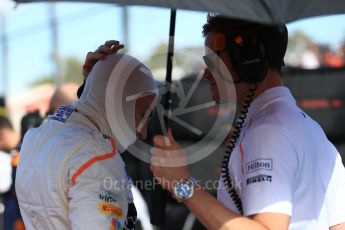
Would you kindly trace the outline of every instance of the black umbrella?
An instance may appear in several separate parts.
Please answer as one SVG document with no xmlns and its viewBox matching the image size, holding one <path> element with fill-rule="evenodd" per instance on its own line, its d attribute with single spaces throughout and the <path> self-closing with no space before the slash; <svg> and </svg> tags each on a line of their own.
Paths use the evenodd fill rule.
<svg viewBox="0 0 345 230">
<path fill-rule="evenodd" d="M 57 0 L 60 1 L 87 2 L 108 3 L 113 3 L 123 5 L 140 5 L 162 7 L 174 9 L 181 9 L 219 13 L 223 15 L 235 18 L 264 23 L 271 24 L 285 23 L 304 18 L 316 16 L 335 14 L 341 14 L 345 13 L 345 0 Z M 51 0 L 14 0 L 19 3 L 24 2 L 48 2 Z"/>
</svg>

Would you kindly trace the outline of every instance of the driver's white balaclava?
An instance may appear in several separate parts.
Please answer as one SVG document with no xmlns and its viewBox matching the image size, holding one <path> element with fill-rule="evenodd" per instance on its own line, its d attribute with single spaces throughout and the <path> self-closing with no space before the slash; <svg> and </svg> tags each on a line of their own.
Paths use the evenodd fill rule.
<svg viewBox="0 0 345 230">
<path fill-rule="evenodd" d="M 143 64 L 136 59 L 128 55 L 122 54 L 113 54 L 108 56 L 103 60 L 97 62 L 88 76 L 84 90 L 79 100 L 74 105 L 75 109 L 84 115 L 97 126 L 101 133 L 116 139 L 118 149 L 122 150 L 135 142 L 136 138 L 135 115 L 135 103 L 138 98 L 149 95 L 154 95 L 156 96 L 148 110 L 153 110 L 156 102 L 158 91 L 150 70 Z M 152 111 L 147 111 L 148 114 Z"/>
</svg>

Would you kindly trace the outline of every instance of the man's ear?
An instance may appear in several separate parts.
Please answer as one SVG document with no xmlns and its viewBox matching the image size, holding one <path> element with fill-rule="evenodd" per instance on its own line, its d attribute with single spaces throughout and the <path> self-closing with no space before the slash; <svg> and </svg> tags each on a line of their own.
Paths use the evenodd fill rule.
<svg viewBox="0 0 345 230">
<path fill-rule="evenodd" d="M 226 39 L 225 35 L 221 33 L 217 33 L 214 38 L 212 46 L 213 46 L 213 50 L 217 51 L 215 52 L 223 51 L 225 49 L 226 45 Z"/>
</svg>

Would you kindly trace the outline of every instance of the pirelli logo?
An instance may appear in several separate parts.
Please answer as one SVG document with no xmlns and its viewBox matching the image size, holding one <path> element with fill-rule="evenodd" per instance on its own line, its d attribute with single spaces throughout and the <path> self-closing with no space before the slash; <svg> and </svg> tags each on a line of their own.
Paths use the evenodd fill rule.
<svg viewBox="0 0 345 230">
<path fill-rule="evenodd" d="M 269 181 L 267 182 L 272 182 L 272 176 L 268 175 L 260 174 L 262 175 L 255 176 L 247 179 L 247 185 L 260 182 Z"/>
<path fill-rule="evenodd" d="M 253 172 L 259 170 L 272 170 L 273 168 L 273 160 L 271 159 L 258 159 L 253 161 L 252 161 L 246 164 L 246 172 L 248 173 Z"/>
</svg>

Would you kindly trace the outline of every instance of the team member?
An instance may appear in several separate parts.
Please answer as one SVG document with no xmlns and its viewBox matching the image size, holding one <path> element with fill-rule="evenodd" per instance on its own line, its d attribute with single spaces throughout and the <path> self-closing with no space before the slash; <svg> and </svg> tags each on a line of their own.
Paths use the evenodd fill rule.
<svg viewBox="0 0 345 230">
<path fill-rule="evenodd" d="M 117 118 L 113 116 L 125 102 L 124 111 L 135 135 L 144 139 L 146 135 L 146 120 L 143 120 L 151 106 L 155 102 L 157 91 L 150 71 L 141 63 L 129 55 L 111 54 L 96 64 L 88 76 L 84 90 L 79 100 L 73 104 L 60 107 L 54 116 L 49 117 L 47 122 L 38 128 L 29 130 L 24 139 L 22 147 L 16 182 L 17 194 L 26 229 L 133 229 L 136 218 L 136 212 L 130 189 L 130 182 L 123 162 L 117 150 L 119 144 L 125 147 L 136 139 L 131 139 L 125 143 L 118 143 L 114 140 L 118 136 L 124 135 L 121 129 L 115 130 L 111 128 L 111 122 Z M 123 90 L 123 95 L 119 95 L 117 89 L 118 85 L 112 85 L 114 79 L 125 83 Z M 136 99 L 127 103 L 117 97 L 132 95 L 137 94 Z M 141 123 L 142 129 L 135 129 Z M 131 69 L 130 72 L 119 71 Z"/>
<path fill-rule="evenodd" d="M 10 190 L 2 195 L 5 208 L 4 215 L 4 230 L 11 230 L 15 228 L 22 229 L 20 227 L 22 224 L 18 203 L 16 198 L 14 182 L 16 173 L 16 169 L 19 155 L 18 150 L 20 139 L 20 133 L 16 132 L 13 126 L 10 121 L 7 117 L 0 117 L 0 150 L 4 151 L 7 155 L 6 160 L 10 159 L 10 162 L 6 165 L 1 165 L 1 171 L 5 170 L 8 173 L 10 173 L 10 177 L 3 175 L 0 177 L 3 182 L 10 182 Z M 9 167 L 12 170 L 7 171 Z"/>
<path fill-rule="evenodd" d="M 220 180 L 221 184 L 217 195 L 218 200 L 197 185 L 191 176 L 187 167 L 164 168 L 164 163 L 174 156 L 176 152 L 182 157 L 184 154 L 169 131 L 169 137 L 172 145 L 168 146 L 163 136 L 157 136 L 153 139 L 156 147 L 151 150 L 153 156 L 151 168 L 156 178 L 161 179 L 163 187 L 173 193 L 175 197 L 184 203 L 208 229 L 339 229 L 344 229 L 345 217 L 345 171 L 338 153 L 334 146 L 328 141 L 324 133 L 317 123 L 296 106 L 296 102 L 288 89 L 284 87 L 281 78 L 281 68 L 287 45 L 287 31 L 285 25 L 273 27 L 215 16 L 208 16 L 208 22 L 204 25 L 205 45 L 210 53 L 205 56 L 207 68 L 204 75 L 210 81 L 213 95 L 220 100 L 218 91 L 214 86 L 216 80 L 229 87 L 235 86 L 240 118 L 234 124 L 236 131 L 241 130 L 241 135 L 234 135 L 229 141 L 229 150 L 232 156 L 226 155 Z M 217 71 L 219 62 L 223 62 L 233 78 Z M 208 59 L 213 53 L 217 60 L 212 62 Z M 245 110 L 250 104 L 249 111 Z"/>
</svg>

